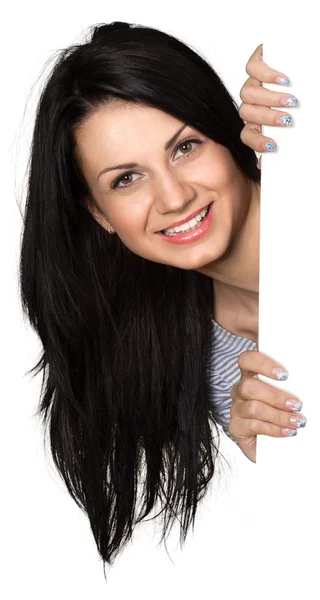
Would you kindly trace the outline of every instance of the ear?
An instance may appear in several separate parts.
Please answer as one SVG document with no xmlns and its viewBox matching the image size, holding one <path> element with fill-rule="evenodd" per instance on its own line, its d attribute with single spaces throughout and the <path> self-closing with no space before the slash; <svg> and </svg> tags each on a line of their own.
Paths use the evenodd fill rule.
<svg viewBox="0 0 320 600">
<path fill-rule="evenodd" d="M 108 221 L 106 217 L 102 212 L 95 202 L 94 202 L 88 197 L 87 197 L 83 199 L 83 203 L 84 205 L 98 223 L 111 234 L 115 232 L 114 231 Z"/>
</svg>

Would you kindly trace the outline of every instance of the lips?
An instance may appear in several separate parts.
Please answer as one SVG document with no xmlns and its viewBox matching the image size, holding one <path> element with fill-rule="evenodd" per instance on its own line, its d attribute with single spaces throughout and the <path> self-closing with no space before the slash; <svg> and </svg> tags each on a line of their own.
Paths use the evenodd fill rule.
<svg viewBox="0 0 320 600">
<path fill-rule="evenodd" d="M 164 243 L 168 243 L 178 245 L 192 244 L 203 238 L 207 233 L 210 230 L 213 219 L 214 207 L 215 202 L 210 202 L 212 203 L 208 206 L 208 210 L 201 212 L 206 212 L 206 215 L 195 227 L 183 232 L 179 233 L 171 234 L 167 234 L 163 232 L 156 232 L 156 234 Z M 179 226 L 183 228 L 183 225 Z"/>
<path fill-rule="evenodd" d="M 200 213 L 200 212 L 208 207 L 208 205 L 205 205 L 192 213 L 189 215 L 184 219 L 173 223 L 162 229 L 164 230 L 159 230 L 159 232 L 169 229 L 170 229 L 176 226 L 179 226 L 187 222 Z"/>
</svg>

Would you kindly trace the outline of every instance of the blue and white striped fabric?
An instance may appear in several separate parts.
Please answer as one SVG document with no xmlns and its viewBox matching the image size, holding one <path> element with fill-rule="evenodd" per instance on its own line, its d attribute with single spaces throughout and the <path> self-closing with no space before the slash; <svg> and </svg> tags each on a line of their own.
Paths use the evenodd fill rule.
<svg viewBox="0 0 320 600">
<path fill-rule="evenodd" d="M 209 378 L 211 390 L 211 400 L 213 404 L 217 423 L 222 426 L 225 433 L 230 437 L 227 430 L 230 418 L 230 412 L 232 401 L 230 394 L 231 390 L 239 381 L 241 376 L 241 372 L 237 362 L 239 355 L 246 350 L 257 350 L 257 345 L 253 340 L 235 335 L 226 330 L 212 319 L 212 349 L 211 362 L 209 368 Z"/>
</svg>

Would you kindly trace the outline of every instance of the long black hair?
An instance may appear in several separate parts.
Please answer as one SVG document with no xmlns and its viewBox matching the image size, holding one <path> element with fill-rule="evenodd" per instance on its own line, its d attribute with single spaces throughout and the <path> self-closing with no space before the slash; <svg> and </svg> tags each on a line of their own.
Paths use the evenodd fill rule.
<svg viewBox="0 0 320 600">
<path fill-rule="evenodd" d="M 62 49 L 41 93 L 37 108 L 30 155 L 20 261 L 20 287 L 23 310 L 41 340 L 43 351 L 40 359 L 29 373 L 42 373 L 41 396 L 37 413 L 49 429 L 51 450 L 54 462 L 73 499 L 88 516 L 98 551 L 104 563 L 113 564 L 115 558 L 132 536 L 135 524 L 145 518 L 159 500 L 163 519 L 163 540 L 177 518 L 180 523 L 180 543 L 184 542 L 190 526 L 194 527 L 197 504 L 203 497 L 214 474 L 219 444 L 214 408 L 208 399 L 208 366 L 211 354 L 212 318 L 214 301 L 212 279 L 199 273 L 149 261 L 132 253 L 115 234 L 111 235 L 95 220 L 82 200 L 90 194 L 78 163 L 74 133 L 85 118 L 112 99 L 119 98 L 158 108 L 195 128 L 228 149 L 242 172 L 254 182 L 261 181 L 255 153 L 241 142 L 240 133 L 244 125 L 235 102 L 212 67 L 192 49 L 174 37 L 151 27 L 116 22 L 91 27 L 89 41 Z M 136 509 L 139 500 L 143 500 L 140 514 Z M 139 496 L 138 485 L 143 485 Z"/>
</svg>

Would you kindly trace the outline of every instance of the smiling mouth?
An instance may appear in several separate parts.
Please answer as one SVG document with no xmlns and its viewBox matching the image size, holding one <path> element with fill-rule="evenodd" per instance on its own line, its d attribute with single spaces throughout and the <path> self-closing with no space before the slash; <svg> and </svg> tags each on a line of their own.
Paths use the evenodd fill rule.
<svg viewBox="0 0 320 600">
<path fill-rule="evenodd" d="M 174 236 L 178 235 L 182 233 L 188 233 L 199 227 L 202 222 L 206 217 L 209 211 L 210 207 L 212 203 L 210 203 L 206 208 L 202 210 L 194 217 L 182 224 L 174 227 L 162 230 L 158 233 L 168 236 Z"/>
</svg>

